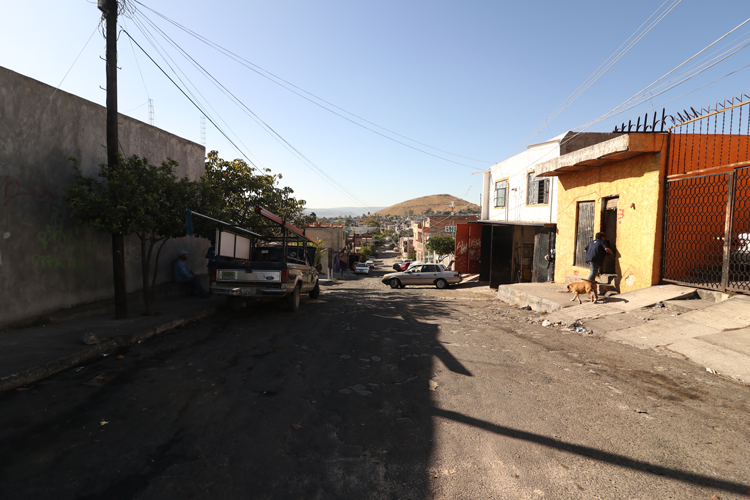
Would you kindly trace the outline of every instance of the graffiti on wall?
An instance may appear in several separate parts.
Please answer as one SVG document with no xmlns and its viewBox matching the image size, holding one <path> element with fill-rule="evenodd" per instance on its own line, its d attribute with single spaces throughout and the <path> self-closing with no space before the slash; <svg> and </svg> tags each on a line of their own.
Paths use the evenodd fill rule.
<svg viewBox="0 0 750 500">
<path fill-rule="evenodd" d="M 39 183 L 23 186 L 18 179 L 13 179 L 10 175 L 6 175 L 0 182 L 0 193 L 2 193 L 3 206 L 8 206 L 10 202 L 17 198 L 24 196 L 29 196 L 33 201 L 41 203 L 54 201 L 55 197 L 49 188 L 43 183 Z"/>
<path fill-rule="evenodd" d="M 93 251 L 97 243 L 95 238 L 86 237 L 83 226 L 80 222 L 72 220 L 69 213 L 70 209 L 61 202 L 57 202 L 52 208 L 49 221 L 43 230 L 37 233 L 37 239 L 41 244 L 42 252 L 32 255 L 33 266 L 41 268 L 62 269 L 74 269 L 81 270 L 89 267 L 90 255 Z"/>
</svg>

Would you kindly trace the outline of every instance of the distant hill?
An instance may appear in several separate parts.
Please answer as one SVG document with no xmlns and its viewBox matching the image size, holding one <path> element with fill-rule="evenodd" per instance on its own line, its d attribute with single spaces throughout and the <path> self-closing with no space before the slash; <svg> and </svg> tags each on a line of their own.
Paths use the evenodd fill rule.
<svg viewBox="0 0 750 500">
<path fill-rule="evenodd" d="M 373 209 L 378 210 L 382 209 L 384 207 L 372 207 L 368 209 L 361 207 L 337 207 L 333 208 L 305 208 L 305 213 L 309 215 L 310 213 L 314 212 L 317 217 L 332 217 L 343 216 L 341 217 L 350 216 L 360 216 L 367 213 Z"/>
<path fill-rule="evenodd" d="M 383 209 L 374 213 L 381 216 L 390 215 L 406 216 L 410 215 L 409 211 L 411 210 L 413 215 L 421 214 L 430 209 L 434 212 L 439 212 L 450 211 L 450 203 L 453 202 L 455 206 L 455 212 L 457 213 L 461 210 L 471 209 L 477 212 L 480 210 L 480 206 L 448 194 L 440 194 L 421 197 L 402 202 Z"/>
</svg>

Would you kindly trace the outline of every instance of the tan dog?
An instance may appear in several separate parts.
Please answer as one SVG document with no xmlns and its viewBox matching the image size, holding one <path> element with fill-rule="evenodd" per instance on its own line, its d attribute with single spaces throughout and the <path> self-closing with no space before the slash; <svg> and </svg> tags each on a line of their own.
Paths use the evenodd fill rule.
<svg viewBox="0 0 750 500">
<path fill-rule="evenodd" d="M 593 303 L 597 303 L 598 299 L 595 282 L 587 280 L 583 280 L 585 281 L 572 283 L 567 285 L 568 293 L 572 292 L 576 294 L 571 301 L 578 299 L 580 305 L 582 303 L 579 294 L 585 293 L 589 295 Z"/>
</svg>

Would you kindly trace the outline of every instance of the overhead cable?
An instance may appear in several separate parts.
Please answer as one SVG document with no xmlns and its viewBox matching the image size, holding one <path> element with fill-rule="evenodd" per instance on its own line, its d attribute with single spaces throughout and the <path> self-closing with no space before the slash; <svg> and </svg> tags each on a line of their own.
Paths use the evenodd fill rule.
<svg viewBox="0 0 750 500">
<path fill-rule="evenodd" d="M 367 203 L 360 199 L 310 160 L 249 108 L 217 79 L 201 65 L 181 47 L 157 26 L 147 19 L 148 22 L 186 58 L 200 71 L 206 76 L 226 95 L 268 133 L 283 146 L 304 163 L 345 195 L 365 208 L 370 208 Z"/>
<path fill-rule="evenodd" d="M 356 118 L 388 132 L 420 145 L 454 156 L 482 163 L 493 163 L 488 161 L 471 158 L 446 151 L 409 138 L 372 122 L 331 103 L 285 80 L 215 43 L 140 2 L 135 0 L 140 5 L 209 46 L 229 57 L 254 72 L 304 99 L 341 118 L 382 137 L 422 153 L 445 161 L 477 170 L 482 170 L 476 167 L 452 160 L 426 151 L 388 136 L 339 113 L 300 93 L 302 92 L 328 105 Z M 278 82 L 282 82 L 300 91 L 296 91 Z"/>
</svg>

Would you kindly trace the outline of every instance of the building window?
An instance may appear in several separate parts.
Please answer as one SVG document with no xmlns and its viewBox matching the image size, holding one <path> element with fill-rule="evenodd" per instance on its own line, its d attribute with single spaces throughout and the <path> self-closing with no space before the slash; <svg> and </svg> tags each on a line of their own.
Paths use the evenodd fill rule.
<svg viewBox="0 0 750 500">
<path fill-rule="evenodd" d="M 505 180 L 497 181 L 495 184 L 495 194 L 494 201 L 495 199 L 494 207 L 507 207 L 507 200 L 508 182 L 506 178 Z"/>
<path fill-rule="evenodd" d="M 537 178 L 534 172 L 528 172 L 527 195 L 527 205 L 531 205 L 548 204 L 549 200 L 549 178 Z"/>
</svg>

